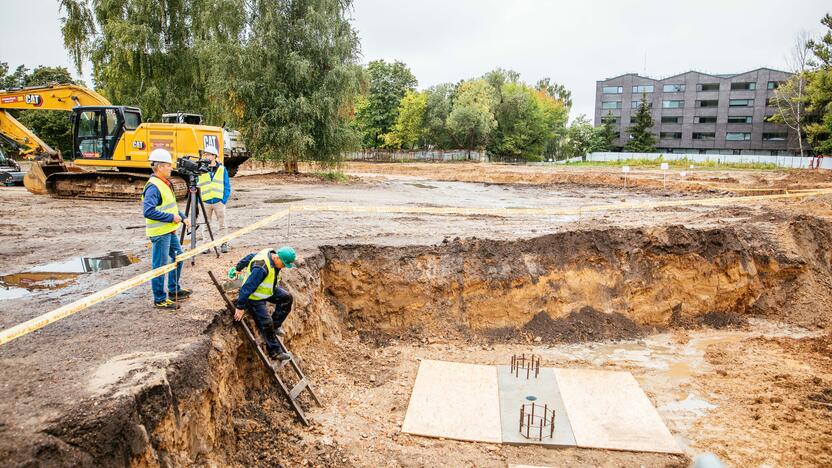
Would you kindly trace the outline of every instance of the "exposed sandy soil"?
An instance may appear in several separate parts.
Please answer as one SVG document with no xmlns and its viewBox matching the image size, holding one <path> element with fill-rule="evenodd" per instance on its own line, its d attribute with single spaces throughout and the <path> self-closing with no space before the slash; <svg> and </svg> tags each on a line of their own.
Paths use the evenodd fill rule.
<svg viewBox="0 0 832 468">
<path fill-rule="evenodd" d="M 735 464 L 829 465 L 832 370 L 829 345 L 831 237 L 832 198 L 815 198 L 711 207 L 699 205 L 555 217 L 500 217 L 311 213 L 286 220 L 235 241 L 228 256 L 199 255 L 196 267 L 186 266 L 185 284 L 197 292 L 175 315 L 151 309 L 148 286 L 143 286 L 0 347 L 0 458 L 12 465 L 138 465 L 339 466 L 499 466 L 516 463 L 562 466 L 684 466 L 692 454 L 708 450 Z M 502 364 L 517 351 L 543 354 L 544 365 L 612 368 L 632 371 L 686 451 L 684 457 L 638 453 L 510 447 L 420 438 L 399 433 L 419 358 Z M 353 177 L 341 184 L 251 170 L 232 180 L 236 189 L 229 207 L 232 228 L 241 227 L 290 203 L 343 203 L 368 205 L 521 207 L 528 206 L 572 207 L 631 201 L 697 198 L 703 184 L 672 183 L 666 193 L 659 173 L 645 173 L 634 188 L 624 189 L 615 171 L 453 164 L 352 164 L 346 167 Z M 45 262 L 124 249 L 142 260 L 124 268 L 82 275 L 65 287 L 0 301 L 0 328 L 6 328 L 148 269 L 149 253 L 138 207 L 132 203 L 59 200 L 31 196 L 22 189 L 1 189 L 0 194 L 0 274 L 17 273 Z M 297 247 L 305 261 L 283 277 L 298 302 L 287 327 L 290 343 L 325 399 L 325 408 L 309 412 L 315 424 L 310 430 L 297 424 L 222 310 L 222 304 L 204 273 L 208 268 L 220 272 L 249 251 L 286 242 Z M 832 184 L 828 172 L 704 171 L 695 175 L 710 191 L 738 193 L 747 188 L 807 188 Z"/>
</svg>

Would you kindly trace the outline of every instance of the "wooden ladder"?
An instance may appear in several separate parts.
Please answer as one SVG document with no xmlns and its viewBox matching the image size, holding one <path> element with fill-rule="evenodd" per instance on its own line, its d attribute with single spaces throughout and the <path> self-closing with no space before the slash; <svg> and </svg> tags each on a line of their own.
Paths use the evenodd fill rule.
<svg viewBox="0 0 832 468">
<path fill-rule="evenodd" d="M 244 319 L 238 322 L 242 329 L 247 339 L 254 349 L 261 362 L 265 366 L 266 370 L 288 399 L 301 422 L 306 426 L 310 425 L 300 404 L 298 398 L 303 391 L 307 390 L 319 408 L 322 404 L 304 373 L 297 363 L 294 355 L 290 352 L 290 359 L 276 364 L 271 361 L 264 351 L 258 340 Z M 281 377 L 278 371 L 288 364 L 290 364 L 298 379 L 297 383 L 290 389 Z M 228 311 L 233 314 L 236 308 L 227 295 L 223 287 L 213 273 L 209 271 L 209 276 L 225 302 Z M 277 338 L 284 350 L 288 351 L 279 336 Z"/>
</svg>

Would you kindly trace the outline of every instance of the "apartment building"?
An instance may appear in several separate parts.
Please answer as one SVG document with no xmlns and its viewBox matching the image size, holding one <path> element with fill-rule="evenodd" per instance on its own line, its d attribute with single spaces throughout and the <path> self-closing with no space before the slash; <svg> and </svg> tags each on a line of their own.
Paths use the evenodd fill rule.
<svg viewBox="0 0 832 468">
<path fill-rule="evenodd" d="M 600 125 L 603 118 L 610 116 L 619 133 L 614 145 L 621 150 L 629 138 L 627 130 L 643 96 L 647 97 L 654 121 L 653 132 L 657 139 L 657 149 L 662 152 L 675 153 L 798 155 L 796 134 L 786 126 L 768 122 L 767 118 L 776 112 L 770 101 L 775 89 L 790 77 L 791 73 L 765 68 L 761 68 L 743 73 L 715 75 L 692 71 L 661 79 L 656 79 L 635 74 L 626 74 L 596 82 L 595 125 Z"/>
</svg>

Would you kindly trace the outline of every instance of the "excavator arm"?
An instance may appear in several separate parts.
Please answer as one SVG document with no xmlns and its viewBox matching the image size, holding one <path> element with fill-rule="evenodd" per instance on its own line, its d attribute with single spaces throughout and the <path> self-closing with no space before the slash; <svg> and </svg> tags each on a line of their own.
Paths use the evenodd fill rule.
<svg viewBox="0 0 832 468">
<path fill-rule="evenodd" d="M 29 87 L 6 90 L 0 90 L 0 134 L 19 145 L 23 156 L 28 158 L 43 155 L 57 156 L 57 152 L 14 118 L 6 110 L 51 110 L 70 111 L 77 106 L 107 106 L 112 105 L 107 99 L 94 91 L 81 86 L 70 84 L 53 84 L 53 85 Z"/>
<path fill-rule="evenodd" d="M 17 144 L 23 157 L 38 160 L 24 178 L 24 183 L 28 189 L 34 193 L 46 193 L 45 181 L 47 177 L 53 173 L 78 170 L 66 167 L 60 154 L 12 116 L 8 110 L 47 110 L 70 111 L 77 106 L 107 106 L 112 105 L 108 100 L 96 92 L 81 86 L 70 84 L 53 84 L 45 86 L 27 87 L 0 91 L 0 135 Z"/>
</svg>

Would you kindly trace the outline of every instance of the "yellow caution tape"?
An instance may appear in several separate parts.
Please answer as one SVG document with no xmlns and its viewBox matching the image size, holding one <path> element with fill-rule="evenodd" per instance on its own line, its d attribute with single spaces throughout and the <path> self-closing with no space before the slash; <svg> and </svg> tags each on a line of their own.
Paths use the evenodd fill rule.
<svg viewBox="0 0 832 468">
<path fill-rule="evenodd" d="M 832 194 L 832 188 L 825 189 L 807 189 L 795 190 L 791 193 L 767 195 L 692 199 L 665 201 L 628 202 L 572 208 L 482 208 L 446 207 L 380 206 L 368 207 L 344 205 L 294 205 L 216 240 L 201 245 L 197 248 L 186 251 L 179 255 L 176 260 L 180 262 L 199 254 L 203 250 L 219 246 L 224 243 L 265 226 L 294 212 L 382 213 L 430 214 L 471 216 L 476 215 L 509 216 L 526 215 L 540 216 L 577 215 L 590 212 L 697 205 L 717 206 L 722 205 L 731 205 L 743 202 L 770 200 Z M 126 280 L 93 294 L 0 332 L 0 346 L 80 311 L 173 270 L 175 262 Z"/>
</svg>

